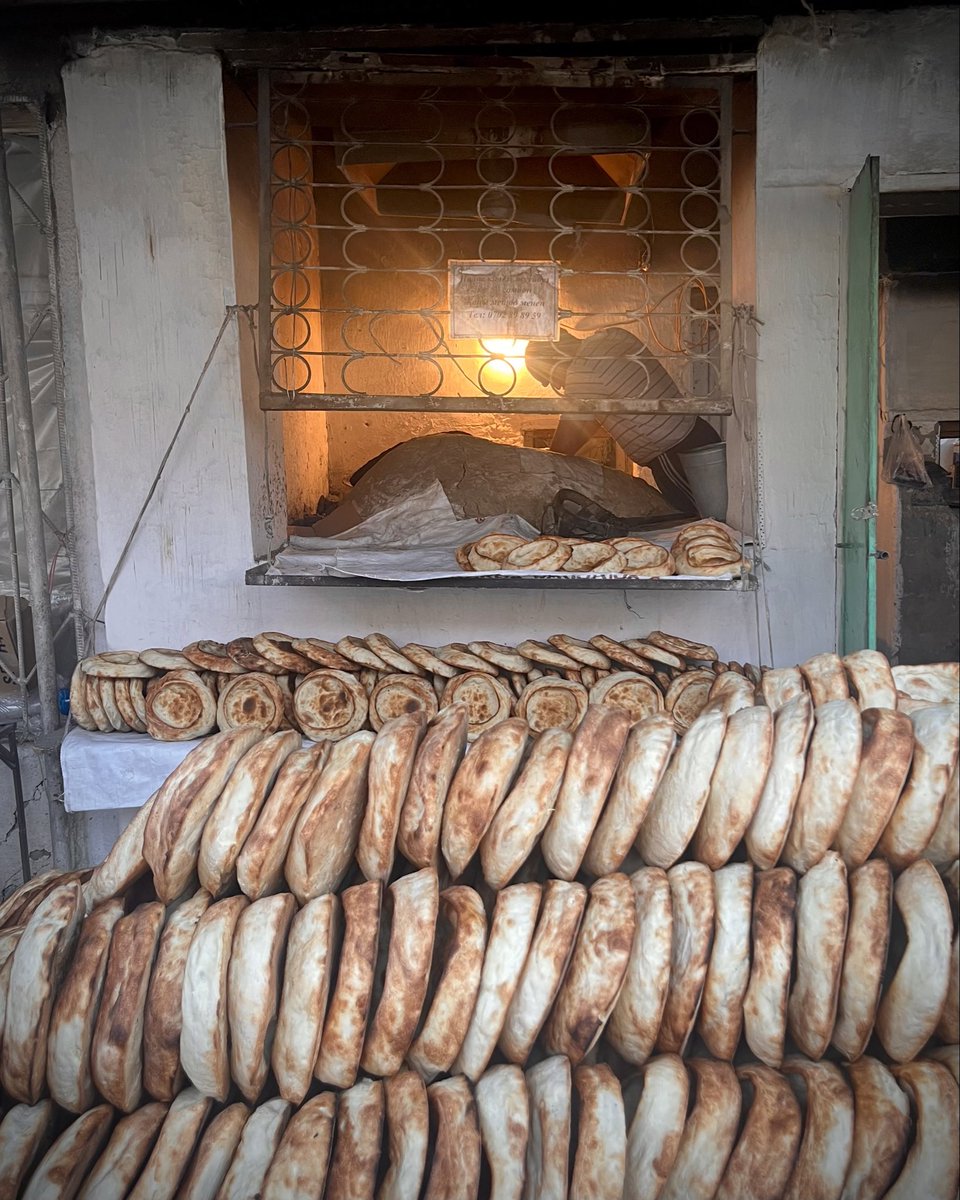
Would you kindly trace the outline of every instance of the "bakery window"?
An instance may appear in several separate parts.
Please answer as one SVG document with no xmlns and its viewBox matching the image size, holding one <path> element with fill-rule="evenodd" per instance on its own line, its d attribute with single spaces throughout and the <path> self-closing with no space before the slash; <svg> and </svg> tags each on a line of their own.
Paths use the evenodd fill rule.
<svg viewBox="0 0 960 1200">
<path fill-rule="evenodd" d="M 724 80 L 581 88 L 521 85 L 496 88 L 435 82 L 328 82 L 303 73 L 262 72 L 259 100 L 262 193 L 260 282 L 261 402 L 272 409 L 558 412 L 561 405 L 545 352 L 564 332 L 576 336 L 611 327 L 631 329 L 639 343 L 629 356 L 636 377 L 631 395 L 615 398 L 622 410 L 644 411 L 666 398 L 720 413 L 730 393 L 726 293 L 729 191 Z M 609 397 L 576 396 L 562 401 L 576 407 Z"/>
<path fill-rule="evenodd" d="M 701 454 L 724 441 L 723 419 L 732 412 L 731 197 L 731 77 L 637 74 L 605 60 L 528 59 L 511 67 L 468 58 L 441 70 L 422 61 L 372 55 L 308 70 L 260 69 L 249 87 L 256 99 L 259 182 L 258 370 L 260 407 L 283 415 L 289 520 L 296 541 L 343 537 L 366 521 L 407 529 L 407 517 L 450 506 L 455 518 L 481 521 L 513 515 L 499 534 L 625 537 L 703 511 L 685 492 L 686 508 L 648 465 L 662 446 Z"/>
</svg>

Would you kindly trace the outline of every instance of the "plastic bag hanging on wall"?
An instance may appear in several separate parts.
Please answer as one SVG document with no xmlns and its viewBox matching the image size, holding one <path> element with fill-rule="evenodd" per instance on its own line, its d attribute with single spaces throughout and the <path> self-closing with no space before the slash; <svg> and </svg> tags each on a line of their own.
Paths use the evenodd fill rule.
<svg viewBox="0 0 960 1200">
<path fill-rule="evenodd" d="M 920 440 L 911 422 L 899 413 L 892 418 L 890 433 L 885 442 L 881 473 L 883 481 L 905 488 L 919 488 L 931 486 L 931 481 L 926 468 Z"/>
</svg>

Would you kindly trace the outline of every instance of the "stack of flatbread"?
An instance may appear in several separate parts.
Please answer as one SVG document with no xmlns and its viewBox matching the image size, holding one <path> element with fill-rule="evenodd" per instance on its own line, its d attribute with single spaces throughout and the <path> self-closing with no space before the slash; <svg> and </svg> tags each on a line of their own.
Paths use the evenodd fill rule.
<svg viewBox="0 0 960 1200">
<path fill-rule="evenodd" d="M 80 883 L 62 875 L 25 889 L 0 915 L 6 1014 L 0 1067 L 10 1104 L 0 1122 L 0 1181 L 7 1195 L 268 1197 L 450 1194 L 478 1196 L 481 1178 L 522 1193 L 623 1197 L 642 1183 L 656 1196 L 742 1196 L 758 1176 L 769 1195 L 955 1196 L 960 1112 L 957 1048 L 946 997 L 956 864 L 945 885 L 929 862 L 917 862 L 893 882 L 887 863 L 874 859 L 849 878 L 837 853 L 799 879 L 786 867 L 760 873 L 738 862 L 715 873 L 696 861 L 603 876 L 589 887 L 556 879 L 501 888 L 489 910 L 469 884 L 440 888 L 436 870 L 421 868 L 299 902 L 288 892 L 214 899 L 204 890 L 168 907 L 147 899 L 124 917 L 122 899 L 104 901 L 85 917 Z M 906 945 L 888 950 L 891 893 L 906 930 Z"/>
<path fill-rule="evenodd" d="M 717 1197 L 889 1196 L 905 1200 L 953 1198 L 958 1182 L 956 1061 L 932 1055 L 895 1068 L 871 1057 L 843 1066 L 792 1055 L 779 1070 L 747 1061 L 737 1067 L 700 1056 L 685 1060 L 664 1052 L 651 1058 L 632 1079 L 623 1082 L 607 1063 L 572 1065 L 564 1055 L 549 1056 L 525 1070 L 509 1062 L 491 1067 L 474 1081 L 460 1074 L 428 1083 L 410 1069 L 384 1079 L 364 1078 L 339 1092 L 323 1088 L 299 1105 L 274 1096 L 250 1107 L 238 1101 L 221 1107 L 190 1087 L 169 1104 L 151 1103 L 118 1120 L 112 1107 L 102 1103 L 63 1126 L 50 1102 L 11 1108 L 0 1122 L 0 1178 L 7 1196 L 75 1196 L 82 1200 L 165 1197 L 288 1200 L 293 1197 L 470 1197 L 487 1196 L 568 1196 L 607 1200 L 641 1196 L 676 1200 Z"/>
<path fill-rule="evenodd" d="M 588 703 L 616 703 L 640 716 L 663 708 L 674 713 L 681 731 L 705 703 L 715 674 L 738 673 L 758 685 L 761 671 L 749 664 L 720 662 L 715 648 L 656 631 L 641 639 L 618 640 L 598 633 L 588 641 L 561 633 L 508 646 L 486 640 L 432 647 L 414 642 L 400 647 L 383 633 L 341 638 L 338 644 L 274 633 L 227 643 L 197 642 L 180 651 L 153 648 L 139 652 L 107 652 L 79 662 L 69 690 L 71 719 L 88 732 L 146 732 L 160 740 L 186 740 L 247 725 L 269 732 L 291 729 L 314 741 L 337 741 L 360 729 L 378 730 L 386 720 L 416 710 L 429 719 L 440 709 L 459 701 L 470 710 L 470 740 L 495 722 L 520 714 L 536 729 L 576 727 Z"/>
<path fill-rule="evenodd" d="M 0 903 L 0 1196 L 102 1199 L 448 1195 L 626 1197 L 875 1196 L 956 1198 L 958 1184 L 960 996 L 957 666 L 893 667 L 876 651 L 816 655 L 796 667 L 761 671 L 718 659 L 714 648 L 655 631 L 643 639 L 571 638 L 404 648 L 377 634 L 329 645 L 268 633 L 234 649 L 198 642 L 182 666 L 173 651 L 99 655 L 74 679 L 82 704 L 126 680 L 174 733 L 197 680 L 223 703 L 225 729 L 205 737 L 145 804 L 95 871 L 41 875 Z"/>
<path fill-rule="evenodd" d="M 677 574 L 700 576 L 738 575 L 750 569 L 751 562 L 744 558 L 741 547 L 735 542 L 726 526 L 712 519 L 706 519 L 686 526 L 678 533 L 671 548 L 671 552 L 675 561 Z"/>
<path fill-rule="evenodd" d="M 670 551 L 641 537 L 619 537 L 597 540 L 555 536 L 543 536 L 532 539 L 525 539 L 515 535 L 493 534 L 462 546 L 456 552 L 457 562 L 464 571 L 475 572 L 534 570 L 539 572 L 638 576 L 656 578 L 675 574 L 674 558 Z"/>
</svg>

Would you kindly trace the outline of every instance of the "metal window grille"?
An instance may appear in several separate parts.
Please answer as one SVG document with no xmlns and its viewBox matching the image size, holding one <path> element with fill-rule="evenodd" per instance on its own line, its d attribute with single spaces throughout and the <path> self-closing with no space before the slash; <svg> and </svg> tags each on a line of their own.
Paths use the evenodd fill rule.
<svg viewBox="0 0 960 1200">
<path fill-rule="evenodd" d="M 730 413 L 731 373 L 728 80 L 691 78 L 597 88 L 542 85 L 468 86 L 448 71 L 442 82 L 343 82 L 331 76 L 263 69 L 259 74 L 261 406 L 266 409 L 302 409 L 536 412 L 591 411 L 682 411 L 709 414 Z M 556 387 L 557 375 L 527 370 L 528 365 L 560 331 L 582 339 L 610 326 L 627 329 L 631 371 L 626 388 Z M 451 280 L 463 271 L 493 286 L 496 331 L 482 334 L 454 311 L 460 297 L 479 302 Z M 552 327 L 539 326 L 532 342 L 523 321 L 516 274 L 525 267 L 544 279 L 533 301 L 550 313 L 551 284 L 556 287 Z"/>
</svg>

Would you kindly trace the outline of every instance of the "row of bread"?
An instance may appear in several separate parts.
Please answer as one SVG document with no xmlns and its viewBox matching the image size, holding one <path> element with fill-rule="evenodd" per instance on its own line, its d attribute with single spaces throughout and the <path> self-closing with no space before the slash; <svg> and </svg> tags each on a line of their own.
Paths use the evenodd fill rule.
<svg viewBox="0 0 960 1200">
<path fill-rule="evenodd" d="M 377 729 L 394 715 L 419 709 L 430 715 L 457 701 L 469 708 L 469 739 L 511 714 L 521 716 L 535 730 L 576 727 L 587 704 L 612 703 L 628 709 L 637 720 L 656 711 L 670 712 L 681 733 L 710 701 L 725 692 L 725 706 L 763 703 L 776 710 L 794 696 L 808 691 L 815 704 L 851 697 L 862 707 L 914 709 L 921 704 L 960 700 L 960 675 L 955 663 L 892 667 L 880 652 L 865 650 L 846 655 L 819 654 L 797 667 L 759 670 L 749 664 L 719 661 L 715 648 L 656 631 L 641 639 L 616 640 L 601 634 L 586 641 L 557 633 L 544 642 L 529 639 L 514 648 L 487 641 L 432 647 L 409 643 L 401 649 L 383 634 L 343 638 L 336 644 L 271 632 L 229 643 L 198 641 L 180 651 L 153 649 L 140 652 L 106 651 L 78 663 L 69 691 L 71 718 L 84 729 L 103 732 L 147 732 L 160 740 L 186 740 L 250 723 L 265 729 L 296 728 L 313 740 L 333 740 L 365 727 Z"/>
<path fill-rule="evenodd" d="M 855 1197 L 859 1200 L 954 1200 L 960 1174 L 956 1149 L 960 1130 L 957 1046 L 892 1070 L 870 1057 L 844 1068 L 791 1056 L 778 1072 L 759 1064 L 730 1065 L 698 1057 L 685 1063 L 672 1054 L 656 1058 L 623 1085 L 606 1064 L 580 1065 L 573 1072 L 565 1057 L 549 1057 L 524 1072 L 512 1064 L 493 1067 L 472 1086 L 461 1075 L 426 1085 L 413 1071 L 383 1081 L 362 1080 L 340 1094 L 323 1090 L 297 1108 L 276 1097 L 251 1109 L 239 1101 L 221 1108 L 193 1089 L 183 1090 L 171 1104 L 152 1103 L 119 1120 L 108 1104 L 92 1109 L 69 1125 L 40 1159 L 41 1149 L 57 1127 L 50 1102 L 15 1107 L 0 1123 L 0 1188 L 11 1197 L 27 1179 L 24 1200 L 251 1200 L 479 1200 L 648 1200 L 808 1200 L 812 1197 Z"/>
<path fill-rule="evenodd" d="M 676 535 L 669 550 L 644 538 L 627 536 L 596 540 L 554 535 L 529 538 L 499 533 L 490 534 L 457 548 L 456 557 L 461 570 L 473 572 L 535 571 L 566 574 L 584 573 L 659 578 L 677 574 L 695 576 L 739 575 L 751 566 L 727 527 L 716 521 L 708 519 L 687 524 Z"/>
<path fill-rule="evenodd" d="M 592 706 L 573 735 L 555 728 L 534 736 L 522 720 L 512 717 L 487 730 L 466 750 L 467 712 L 458 704 L 442 711 L 428 726 L 420 712 L 391 719 L 376 734 L 366 731 L 303 749 L 295 731 L 267 735 L 250 726 L 211 737 L 192 750 L 142 808 L 87 886 L 97 901 L 117 892 L 116 880 L 149 863 L 158 897 L 170 903 L 195 877 L 215 897 L 236 885 L 252 900 L 284 887 L 302 902 L 338 888 L 356 862 L 364 878 L 389 882 L 399 856 L 418 869 L 443 864 L 454 881 L 472 869 L 494 888 L 502 887 L 526 867 L 563 879 L 609 874 L 632 862 L 668 868 L 688 854 L 716 870 L 743 848 L 750 861 L 765 870 L 781 862 L 803 873 L 834 847 L 851 870 L 879 851 L 897 871 L 924 856 L 943 868 L 960 856 L 960 733 L 953 705 L 932 705 L 909 715 L 889 710 L 858 710 L 853 700 L 831 701 L 814 710 L 808 694 L 791 699 L 775 717 L 765 706 L 703 712 L 680 740 L 665 713 L 634 722 L 619 706 Z"/>
<path fill-rule="evenodd" d="M 887 863 L 873 859 L 849 876 L 834 852 L 799 880 L 787 867 L 755 874 L 750 864 L 733 864 L 714 873 L 698 862 L 603 876 L 591 886 L 555 879 L 514 884 L 496 893 L 489 919 L 479 892 L 462 884 L 443 890 L 431 868 L 402 875 L 388 888 L 372 880 L 298 904 L 284 891 L 251 902 L 242 894 L 216 901 L 203 889 L 171 905 L 145 900 L 124 916 L 130 897 L 116 896 L 85 916 L 81 885 L 75 880 L 52 885 L 25 924 L 0 933 L 0 1000 L 4 1007 L 0 1077 L 5 1094 L 32 1105 L 48 1091 L 59 1106 L 78 1113 L 103 1100 L 128 1113 L 149 1098 L 169 1102 L 187 1080 L 202 1093 L 224 1102 L 234 1085 L 247 1102 L 256 1102 L 272 1078 L 283 1100 L 300 1104 L 316 1080 L 349 1088 L 361 1072 L 388 1078 L 408 1065 L 428 1080 L 452 1072 L 478 1080 L 498 1052 L 522 1067 L 538 1048 L 580 1063 L 600 1039 L 626 1063 L 641 1066 L 653 1052 L 684 1054 L 695 1034 L 715 1059 L 733 1060 L 743 1036 L 751 1052 L 768 1066 L 780 1067 L 789 1043 L 816 1061 L 832 1046 L 850 1061 L 862 1056 L 873 1034 L 892 1061 L 911 1061 L 934 1039 L 958 1042 L 958 941 L 946 885 L 931 864 L 920 860 L 893 881 Z M 905 945 L 891 945 L 891 897 L 905 931 Z M 957 863 L 947 876 L 956 906 Z"/>
<path fill-rule="evenodd" d="M 343 638 L 336 644 L 272 632 L 224 644 L 206 640 L 190 644 L 182 650 L 106 651 L 79 662 L 70 685 L 71 718 L 84 730 L 106 732 L 148 732 L 159 740 L 185 740 L 246 723 L 272 730 L 293 726 L 315 739 L 336 738 L 368 725 L 376 729 L 392 715 L 418 707 L 431 714 L 461 696 L 474 714 L 472 734 L 517 710 L 528 710 L 533 727 L 574 726 L 588 701 L 597 703 L 612 689 L 619 701 L 645 712 L 672 708 L 688 684 L 699 684 L 685 701 L 685 707 L 708 689 L 715 675 L 731 671 L 759 684 L 760 672 L 748 664 L 720 663 L 715 648 L 655 632 L 646 639 L 615 640 L 600 634 L 588 641 L 557 634 L 545 642 L 526 640 L 515 648 L 488 641 L 432 647 L 409 643 L 401 649 L 383 634 Z"/>
</svg>

